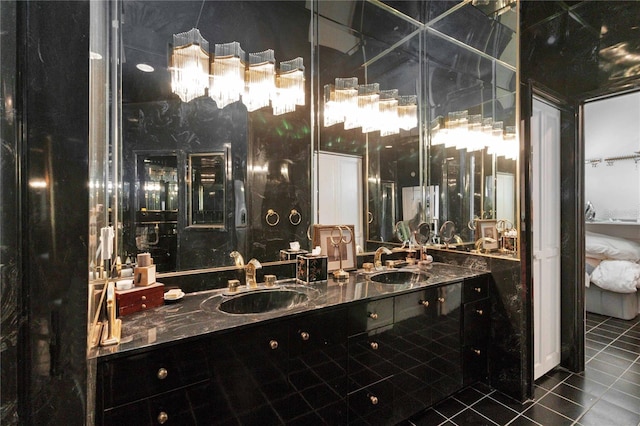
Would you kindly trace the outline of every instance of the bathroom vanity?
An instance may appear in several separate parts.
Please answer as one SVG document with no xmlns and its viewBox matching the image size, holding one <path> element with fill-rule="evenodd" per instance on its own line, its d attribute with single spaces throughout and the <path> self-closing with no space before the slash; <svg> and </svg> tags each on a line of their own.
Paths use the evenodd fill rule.
<svg viewBox="0 0 640 426">
<path fill-rule="evenodd" d="M 229 297 L 219 290 L 189 294 L 180 302 L 123 318 L 123 340 L 117 347 L 101 348 L 97 354 L 97 386 L 96 423 L 102 425 L 143 424 L 244 424 L 290 424 L 302 422 L 316 424 L 395 424 L 474 382 L 487 379 L 487 353 L 490 337 L 489 274 L 466 268 L 434 263 L 427 272 L 429 279 L 398 284 L 379 283 L 362 274 L 352 273 L 348 282 L 340 284 L 331 280 L 303 286 L 289 280 L 279 281 L 279 288 L 256 291 L 298 291 L 309 297 L 305 304 L 268 313 L 228 314 L 217 308 Z"/>
</svg>

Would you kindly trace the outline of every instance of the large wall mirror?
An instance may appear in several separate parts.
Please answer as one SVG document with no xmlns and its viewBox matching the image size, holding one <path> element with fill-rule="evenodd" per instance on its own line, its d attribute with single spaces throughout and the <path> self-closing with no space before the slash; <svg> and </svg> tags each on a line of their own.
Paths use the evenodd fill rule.
<svg viewBox="0 0 640 426">
<path fill-rule="evenodd" d="M 232 250 L 265 262 L 279 260 L 279 252 L 295 240 L 308 250 L 308 227 L 316 223 L 353 223 L 358 246 L 367 252 L 382 245 L 411 242 L 438 243 L 440 225 L 449 221 L 460 247 L 474 246 L 478 221 L 489 220 L 517 225 L 516 59 L 517 9 L 514 1 L 401 1 L 170 1 L 124 0 L 113 4 L 108 13 L 119 19 L 120 27 L 103 37 L 111 42 L 103 44 L 119 64 L 109 73 L 95 74 L 116 89 L 114 113 L 103 112 L 102 131 L 113 142 L 102 151 L 103 164 L 91 168 L 99 206 L 92 206 L 97 229 L 109 222 L 117 233 L 116 253 L 123 260 L 145 250 L 152 253 L 160 272 L 184 271 L 233 265 Z M 199 66 L 199 74 L 181 72 L 186 51 Z M 238 96 L 233 95 L 234 83 L 223 69 L 242 78 Z M 262 91 L 265 78 L 275 86 L 265 100 Z M 92 256 L 92 267 L 102 263 L 100 256 Z"/>
</svg>

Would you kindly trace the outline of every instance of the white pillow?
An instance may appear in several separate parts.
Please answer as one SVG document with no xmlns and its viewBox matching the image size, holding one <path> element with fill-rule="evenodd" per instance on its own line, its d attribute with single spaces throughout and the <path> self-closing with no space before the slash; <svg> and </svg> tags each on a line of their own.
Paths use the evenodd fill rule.
<svg viewBox="0 0 640 426">
<path fill-rule="evenodd" d="M 640 265 L 629 261 L 611 260 L 603 260 L 591 274 L 591 282 L 603 289 L 609 290 L 620 293 L 635 293 L 640 286 Z"/>
<path fill-rule="evenodd" d="M 588 257 L 603 259 L 627 260 L 637 262 L 640 258 L 640 244 L 626 239 L 590 232 L 585 232 L 585 250 Z"/>
</svg>

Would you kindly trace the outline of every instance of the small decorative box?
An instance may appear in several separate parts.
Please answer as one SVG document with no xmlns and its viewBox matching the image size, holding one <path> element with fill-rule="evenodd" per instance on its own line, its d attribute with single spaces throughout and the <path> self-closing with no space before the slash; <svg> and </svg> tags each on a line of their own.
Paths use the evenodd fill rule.
<svg viewBox="0 0 640 426">
<path fill-rule="evenodd" d="M 122 316 L 130 314 L 163 305 L 164 301 L 164 285 L 160 283 L 155 283 L 144 287 L 135 287 L 129 290 L 116 290 L 116 300 L 118 311 L 118 316 Z"/>
<path fill-rule="evenodd" d="M 328 257 L 325 255 L 320 255 L 316 256 L 303 254 L 297 256 L 297 260 L 296 277 L 297 281 L 307 284 L 314 282 L 327 280 L 327 275 Z"/>
<path fill-rule="evenodd" d="M 301 254 L 306 254 L 309 252 L 306 250 L 292 250 L 289 249 L 285 250 L 280 250 L 280 259 L 281 261 L 292 260 L 296 259 L 297 256 Z"/>
</svg>

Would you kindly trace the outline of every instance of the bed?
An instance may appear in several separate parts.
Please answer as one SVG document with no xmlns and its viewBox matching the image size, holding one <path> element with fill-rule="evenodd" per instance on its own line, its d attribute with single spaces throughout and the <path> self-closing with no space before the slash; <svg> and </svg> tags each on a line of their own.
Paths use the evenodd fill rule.
<svg viewBox="0 0 640 426">
<path fill-rule="evenodd" d="M 627 320 L 635 318 L 640 310 L 640 251 L 640 243 L 622 238 L 587 231 L 585 235 L 586 273 L 586 311 Z"/>
</svg>

